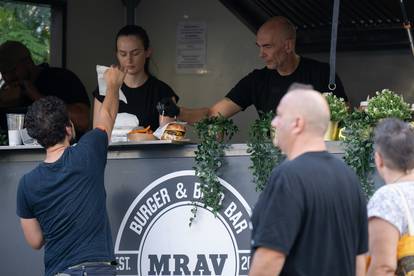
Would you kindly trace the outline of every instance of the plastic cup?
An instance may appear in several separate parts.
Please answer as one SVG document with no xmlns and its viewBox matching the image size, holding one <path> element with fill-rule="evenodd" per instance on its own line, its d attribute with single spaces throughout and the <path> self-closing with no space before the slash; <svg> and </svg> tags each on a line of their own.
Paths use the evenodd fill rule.
<svg viewBox="0 0 414 276">
<path fill-rule="evenodd" d="M 20 130 L 23 129 L 25 115 L 23 114 L 6 114 L 7 119 L 8 133 L 9 146 L 14 146 L 21 145 L 22 143 L 21 135 L 20 134 Z"/>
</svg>

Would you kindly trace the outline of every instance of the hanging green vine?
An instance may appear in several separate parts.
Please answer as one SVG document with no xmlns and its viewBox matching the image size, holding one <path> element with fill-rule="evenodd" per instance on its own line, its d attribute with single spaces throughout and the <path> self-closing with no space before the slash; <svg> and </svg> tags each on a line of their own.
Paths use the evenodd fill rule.
<svg viewBox="0 0 414 276">
<path fill-rule="evenodd" d="M 202 201 L 205 206 L 211 208 L 215 215 L 221 208 L 222 188 L 217 175 L 223 163 L 224 151 L 228 146 L 225 142 L 231 139 L 234 134 L 239 130 L 232 120 L 226 118 L 221 115 L 217 117 L 208 117 L 195 124 L 195 128 L 198 136 L 201 141 L 195 152 L 195 165 L 194 170 L 201 181 Z M 195 203 L 192 210 L 193 216 L 190 220 L 190 227 L 196 216 L 197 210 L 197 206 Z"/>
<path fill-rule="evenodd" d="M 369 198 L 374 192 L 374 184 L 372 176 L 375 169 L 373 158 L 373 148 L 372 125 L 374 124 L 374 120 L 364 111 L 355 110 L 345 121 L 346 131 L 345 137 L 343 142 L 345 150 L 344 153 L 344 159 L 346 163 L 354 169 L 360 180 L 362 189 Z"/>
<path fill-rule="evenodd" d="M 254 121 L 249 130 L 249 140 L 247 145 L 248 147 L 247 152 L 249 153 L 252 164 L 249 168 L 252 172 L 253 176 L 253 181 L 256 185 L 256 191 L 262 191 L 265 186 L 273 168 L 281 162 L 284 158 L 279 148 L 275 147 L 272 142 L 272 138 L 275 134 L 275 130 L 271 126 L 271 122 L 274 116 L 274 112 L 270 112 L 266 113 L 261 113 L 260 118 Z"/>
<path fill-rule="evenodd" d="M 372 176 L 375 169 L 373 153 L 373 129 L 380 119 L 392 117 L 407 121 L 411 119 L 411 113 L 409 108 L 409 104 L 405 103 L 402 97 L 387 89 L 385 89 L 380 92 L 376 92 L 376 96 L 369 100 L 366 111 L 356 110 L 346 119 L 345 124 L 346 129 L 343 142 L 345 150 L 344 155 L 345 162 L 353 168 L 360 179 L 363 190 L 369 198 L 374 192 L 374 184 Z"/>
</svg>

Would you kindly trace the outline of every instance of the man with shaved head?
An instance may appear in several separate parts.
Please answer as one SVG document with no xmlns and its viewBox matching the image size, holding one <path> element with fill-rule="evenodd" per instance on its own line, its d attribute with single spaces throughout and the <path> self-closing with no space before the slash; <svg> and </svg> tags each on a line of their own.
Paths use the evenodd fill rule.
<svg viewBox="0 0 414 276">
<path fill-rule="evenodd" d="M 364 254 L 368 249 L 366 200 L 362 194 L 357 176 L 343 161 L 327 152 L 323 137 L 328 125 L 330 114 L 326 100 L 320 93 L 306 86 L 294 86 L 282 99 L 277 108 L 277 114 L 272 122 L 277 134 L 273 141 L 287 156 L 287 160 L 273 170 L 270 178 L 255 207 L 252 217 L 252 261 L 249 276 L 279 275 L 318 276 L 337 276 L 364 275 L 365 267 Z"/>
<path fill-rule="evenodd" d="M 296 28 L 287 18 L 280 16 L 269 18 L 259 29 L 256 36 L 256 44 L 259 50 L 259 55 L 263 60 L 266 66 L 261 69 L 256 69 L 239 81 L 236 85 L 225 97 L 209 108 L 190 109 L 183 107 L 178 107 L 169 99 L 164 99 L 159 106 L 160 114 L 173 117 L 176 116 L 181 120 L 193 123 L 198 121 L 206 116 L 216 116 L 220 114 L 226 117 L 230 117 L 254 104 L 257 111 L 267 112 L 272 111 L 279 103 L 280 99 L 284 96 L 291 85 L 296 82 L 311 85 L 317 90 L 323 92 L 328 91 L 329 79 L 329 65 L 308 58 L 302 57 L 297 54 L 295 49 L 296 43 Z M 341 80 L 336 75 L 336 88 L 333 92 L 336 96 L 341 97 L 347 102 L 347 98 Z"/>
</svg>

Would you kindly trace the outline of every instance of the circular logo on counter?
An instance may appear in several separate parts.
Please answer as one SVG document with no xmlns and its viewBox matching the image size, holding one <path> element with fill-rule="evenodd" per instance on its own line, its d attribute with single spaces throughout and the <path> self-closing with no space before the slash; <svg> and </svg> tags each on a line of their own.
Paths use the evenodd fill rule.
<svg viewBox="0 0 414 276">
<path fill-rule="evenodd" d="M 124 217 L 117 234 L 115 246 L 115 254 L 118 262 L 117 275 L 224 275 L 228 276 L 247 275 L 250 261 L 250 236 L 251 232 L 250 221 L 251 209 L 242 196 L 229 184 L 223 180 L 219 179 L 224 191 L 222 208 L 215 217 L 210 208 L 205 208 L 201 202 L 201 185 L 193 170 L 187 170 L 174 172 L 159 178 L 146 187 L 131 204 Z M 189 224 L 194 204 L 197 204 L 197 215 L 191 226 Z"/>
</svg>

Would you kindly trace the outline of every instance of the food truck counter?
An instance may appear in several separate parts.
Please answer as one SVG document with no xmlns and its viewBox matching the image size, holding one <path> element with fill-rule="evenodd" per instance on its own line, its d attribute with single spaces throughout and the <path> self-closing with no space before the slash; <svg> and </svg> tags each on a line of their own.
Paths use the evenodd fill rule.
<svg viewBox="0 0 414 276">
<path fill-rule="evenodd" d="M 118 263 L 118 275 L 170 275 L 176 269 L 177 265 L 183 273 L 187 270 L 196 276 L 202 266 L 213 275 L 247 275 L 250 261 L 250 214 L 259 194 L 256 190 L 249 167 L 251 163 L 246 144 L 232 144 L 226 151 L 223 166 L 220 171 L 219 179 L 224 191 L 223 207 L 215 216 L 210 210 L 197 203 L 200 197 L 200 183 L 193 170 L 196 144 L 159 143 L 155 141 L 150 143 L 121 143 L 110 145 L 105 176 L 105 183 L 107 194 L 107 205 L 112 231 L 115 253 Z M 41 275 L 43 271 L 43 251 L 34 251 L 25 242 L 16 212 L 16 193 L 18 182 L 22 175 L 36 166 L 44 157 L 44 150 L 39 147 L 17 146 L 19 147 L 0 147 L 0 213 L 2 220 L 0 231 L 0 257 L 2 261 L 0 275 Z M 327 142 L 329 150 L 341 157 L 343 150 L 338 142 Z M 189 223 L 194 206 L 197 206 L 197 216 L 190 228 Z"/>
</svg>

